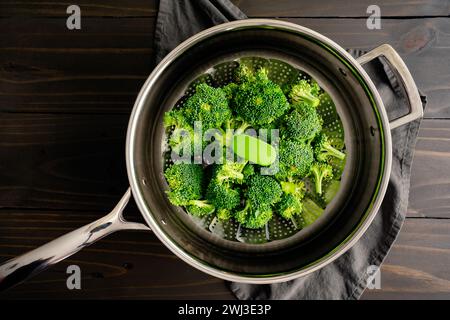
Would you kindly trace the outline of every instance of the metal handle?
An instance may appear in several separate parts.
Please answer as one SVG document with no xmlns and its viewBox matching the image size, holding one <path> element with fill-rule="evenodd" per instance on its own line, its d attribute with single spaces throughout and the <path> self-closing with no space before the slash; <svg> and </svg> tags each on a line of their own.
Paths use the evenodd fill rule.
<svg viewBox="0 0 450 320">
<path fill-rule="evenodd" d="M 413 121 L 419 118 L 423 117 L 423 107 L 417 87 L 405 63 L 396 51 L 389 44 L 384 44 L 357 58 L 357 61 L 362 65 L 380 56 L 384 56 L 393 70 L 399 78 L 403 85 L 410 104 L 410 109 L 409 113 L 390 122 L 390 128 L 393 129 Z"/>
<path fill-rule="evenodd" d="M 0 265 L 0 291 L 7 289 L 39 273 L 49 267 L 70 256 L 100 239 L 118 230 L 150 230 L 150 228 L 144 224 L 125 221 L 122 214 L 131 196 L 131 192 L 129 188 L 125 194 L 113 210 L 107 215 L 91 223 L 64 235 L 46 244 L 20 256 L 12 259 Z"/>
</svg>

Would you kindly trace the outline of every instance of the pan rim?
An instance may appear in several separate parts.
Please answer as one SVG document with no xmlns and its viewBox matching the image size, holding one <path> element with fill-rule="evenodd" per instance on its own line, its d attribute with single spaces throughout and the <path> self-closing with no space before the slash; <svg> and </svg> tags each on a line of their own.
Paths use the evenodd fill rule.
<svg viewBox="0 0 450 320">
<path fill-rule="evenodd" d="M 139 209 L 147 223 L 161 242 L 186 263 L 208 274 L 225 280 L 246 283 L 263 284 L 287 281 L 314 272 L 335 260 L 352 247 L 361 237 L 369 227 L 376 215 L 386 192 L 391 169 L 392 155 L 391 135 L 389 125 L 389 121 L 381 98 L 372 81 L 360 64 L 338 44 L 321 34 L 308 28 L 293 23 L 270 19 L 247 19 L 222 24 L 203 31 L 186 40 L 169 53 L 155 68 L 141 88 L 132 111 L 128 126 L 126 141 L 126 164 L 129 181 L 134 198 Z M 374 193 L 371 204 L 362 217 L 361 222 L 345 240 L 326 255 L 308 265 L 293 271 L 288 271 L 281 274 L 257 275 L 250 275 L 225 271 L 210 265 L 191 255 L 171 239 L 159 226 L 145 202 L 140 181 L 136 174 L 134 154 L 134 145 L 137 125 L 139 121 L 139 115 L 144 107 L 147 94 L 158 77 L 173 60 L 197 43 L 210 36 L 219 34 L 223 32 L 234 31 L 244 28 L 273 28 L 308 36 L 331 48 L 354 69 L 362 79 L 373 99 L 372 103 L 379 119 L 383 145 L 381 158 L 384 162 L 379 179 L 378 189 Z"/>
</svg>

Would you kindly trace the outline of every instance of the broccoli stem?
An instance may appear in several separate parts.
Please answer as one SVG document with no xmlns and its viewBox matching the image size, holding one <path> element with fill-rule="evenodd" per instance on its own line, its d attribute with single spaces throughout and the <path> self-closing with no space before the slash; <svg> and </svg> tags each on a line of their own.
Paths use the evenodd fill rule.
<svg viewBox="0 0 450 320">
<path fill-rule="evenodd" d="M 314 174 L 315 186 L 316 193 L 320 195 L 322 194 L 322 186 L 323 174 L 320 172 L 314 170 L 313 173 Z"/>
<path fill-rule="evenodd" d="M 220 182 L 221 181 L 226 180 L 236 180 L 240 181 L 243 180 L 244 176 L 243 173 L 239 172 L 232 170 L 234 171 L 229 170 L 231 171 L 227 172 L 227 175 L 223 177 L 219 177 Z"/>
<path fill-rule="evenodd" d="M 249 124 L 245 122 L 244 122 L 235 130 L 234 134 L 237 135 L 244 133 L 245 130 L 249 127 L 250 127 L 250 124 Z"/>
<path fill-rule="evenodd" d="M 320 102 L 320 99 L 309 92 L 308 92 L 304 90 L 293 90 L 292 94 L 292 98 L 293 102 L 297 103 L 301 101 L 303 101 L 310 105 L 314 107 L 318 106 Z"/>
<path fill-rule="evenodd" d="M 339 159 L 343 160 L 345 158 L 345 154 L 341 152 L 333 147 L 328 143 L 327 142 L 324 146 L 325 150 L 333 156 Z"/>
<path fill-rule="evenodd" d="M 306 93 L 305 91 L 301 97 L 301 101 L 302 100 L 306 102 L 314 107 L 317 107 L 319 105 L 320 101 L 321 100 L 310 93 Z"/>
</svg>

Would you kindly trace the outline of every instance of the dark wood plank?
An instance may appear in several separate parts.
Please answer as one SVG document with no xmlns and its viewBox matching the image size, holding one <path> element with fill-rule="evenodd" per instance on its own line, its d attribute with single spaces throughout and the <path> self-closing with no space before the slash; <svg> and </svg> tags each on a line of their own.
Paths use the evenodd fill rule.
<svg viewBox="0 0 450 320">
<path fill-rule="evenodd" d="M 151 232 L 120 232 L 104 239 L 45 272 L 26 283 L 0 295 L 1 299 L 30 298 L 42 297 L 49 298 L 69 299 L 82 298 L 87 299 L 100 298 L 107 299 L 115 298 L 124 299 L 135 298 L 162 299 L 166 298 L 223 299 L 233 298 L 223 281 L 213 278 L 193 269 L 170 253 L 156 238 Z M 408 218 L 401 233 L 381 269 L 381 290 L 366 290 L 363 299 L 383 299 L 450 298 L 450 275 L 448 268 L 450 261 L 450 220 L 422 219 Z M 98 218 L 101 214 L 97 212 L 73 212 L 69 211 L 49 212 L 34 210 L 23 211 L 17 210 L 2 210 L 2 225 L 0 229 L 0 259 L 4 260 L 29 250 L 79 226 Z M 65 284 L 67 265 L 78 264 L 82 271 L 82 291 L 68 291 Z"/>
<path fill-rule="evenodd" d="M 128 187 L 124 154 L 126 132 L 128 115 L 73 115 L 29 114 L 0 114 L 0 145 L 2 149 L 2 155 L 0 159 L 0 207 L 38 208 L 90 210 L 110 210 Z"/>
<path fill-rule="evenodd" d="M 101 112 L 128 113 L 139 89 L 152 68 L 152 51 L 154 18 L 127 19 L 86 19 L 86 28 L 81 32 L 68 31 L 65 27 L 63 19 L 31 19 L 24 23 L 19 19 L 0 19 L 0 26 L 8 32 L 0 34 L 0 39 L 5 45 L 0 48 L 0 110 L 11 112 L 47 112 L 96 113 Z M 363 19 L 288 19 L 288 20 L 311 28 L 326 35 L 344 47 L 368 50 L 383 43 L 392 44 L 399 52 L 409 67 L 419 87 L 428 97 L 429 102 L 426 112 L 427 118 L 450 118 L 450 84 L 446 69 L 441 67 L 450 64 L 450 38 L 447 31 L 450 27 L 450 19 L 427 19 L 383 20 L 381 30 L 368 30 Z"/>
<path fill-rule="evenodd" d="M 277 1 L 261 0 L 232 0 L 238 7 L 250 17 L 367 17 L 366 8 L 374 2 L 367 0 L 352 2 L 339 0 L 319 1 L 313 2 L 304 0 L 300 1 L 284 0 Z M 86 0 L 80 0 L 76 2 L 81 8 L 83 17 L 113 17 L 154 16 L 157 14 L 158 0 L 119 0 L 114 2 L 103 0 L 90 1 Z M 449 0 L 430 0 L 412 1 L 390 0 L 380 0 L 375 3 L 381 8 L 382 17 L 441 16 L 447 16 L 449 12 Z M 66 9 L 69 4 L 52 0 L 43 2 L 3 1 L 0 5 L 0 17 L 6 17 L 17 16 L 34 17 L 38 16 L 55 17 L 67 16 Z"/>
<path fill-rule="evenodd" d="M 39 297 L 49 299 L 172 299 L 228 299 L 233 298 L 224 281 L 209 276 L 196 270 L 180 260 L 161 244 L 152 232 L 121 232 L 110 236 L 76 254 L 27 282 L 0 295 L 0 299 L 35 299 Z M 99 218 L 103 214 L 98 212 L 78 212 L 64 211 L 60 212 L 1 210 L 0 243 L 0 262 L 16 256 L 67 232 Z M 82 274 L 81 290 L 68 290 L 66 286 L 66 271 L 68 266 L 74 264 L 80 266 Z"/>
<path fill-rule="evenodd" d="M 152 49 L 154 25 L 155 20 L 151 18 L 141 19 L 125 19 L 109 19 L 104 22 L 100 19 L 87 19 L 82 32 L 71 32 L 64 27 L 65 22 L 61 19 L 30 19 L 23 22 L 19 19 L 0 19 L 0 27 L 7 32 L 1 34 L 0 61 L 0 106 L 1 111 L 42 112 L 70 112 L 74 113 L 93 112 L 113 112 L 128 113 L 141 86 L 152 69 L 153 63 Z"/>
<path fill-rule="evenodd" d="M 405 223 L 399 237 L 381 268 L 381 290 L 366 290 L 362 299 L 450 299 L 450 274 L 448 266 L 450 265 L 450 219 L 415 219 L 409 218 Z"/>
<path fill-rule="evenodd" d="M 75 3 L 69 3 L 52 0 L 43 2 L 23 1 L 2 1 L 0 4 L 0 17 L 10 17 L 14 16 L 33 17 L 67 17 L 66 9 L 70 5 L 75 4 L 79 6 L 81 10 L 82 17 L 144 17 L 142 16 L 152 17 L 157 14 L 159 0 L 117 0 L 113 2 L 106 0 L 88 1 L 90 0 L 79 0 Z"/>
<path fill-rule="evenodd" d="M 449 172 L 450 164 L 450 122 L 447 120 L 424 120 L 420 129 L 419 136 L 416 147 L 411 180 L 411 188 L 409 200 L 409 216 L 424 217 L 450 218 L 450 176 Z"/>
<path fill-rule="evenodd" d="M 447 16 L 449 12 L 449 0 L 402 1 L 383 0 L 374 2 L 370 0 L 354 1 L 333 0 L 321 1 L 300 1 L 284 0 L 278 1 L 262 0 L 236 0 L 235 2 L 241 10 L 249 16 L 258 17 L 368 17 L 367 8 L 374 3 L 380 7 L 382 17 L 427 16 Z"/>
</svg>

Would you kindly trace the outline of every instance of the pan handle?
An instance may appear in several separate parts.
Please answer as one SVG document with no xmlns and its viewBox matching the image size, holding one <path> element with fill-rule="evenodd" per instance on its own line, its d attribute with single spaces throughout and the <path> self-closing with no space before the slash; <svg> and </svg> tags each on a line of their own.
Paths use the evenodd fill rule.
<svg viewBox="0 0 450 320">
<path fill-rule="evenodd" d="M 118 230 L 150 230 L 150 228 L 144 224 L 125 221 L 122 214 L 131 196 L 131 192 L 129 188 L 125 194 L 113 210 L 107 215 L 89 224 L 79 228 L 33 250 L 3 263 L 0 267 L 0 291 L 5 290 L 39 273 L 49 267 L 70 256 L 100 239 Z"/>
<path fill-rule="evenodd" d="M 409 101 L 410 107 L 410 111 L 405 115 L 390 122 L 390 126 L 391 130 L 398 127 L 413 121 L 419 118 L 423 117 L 423 107 L 417 87 L 412 76 L 403 60 L 395 50 L 389 44 L 384 44 L 357 58 L 357 60 L 361 65 L 381 56 L 384 56 L 391 67 L 402 83 Z"/>
</svg>

